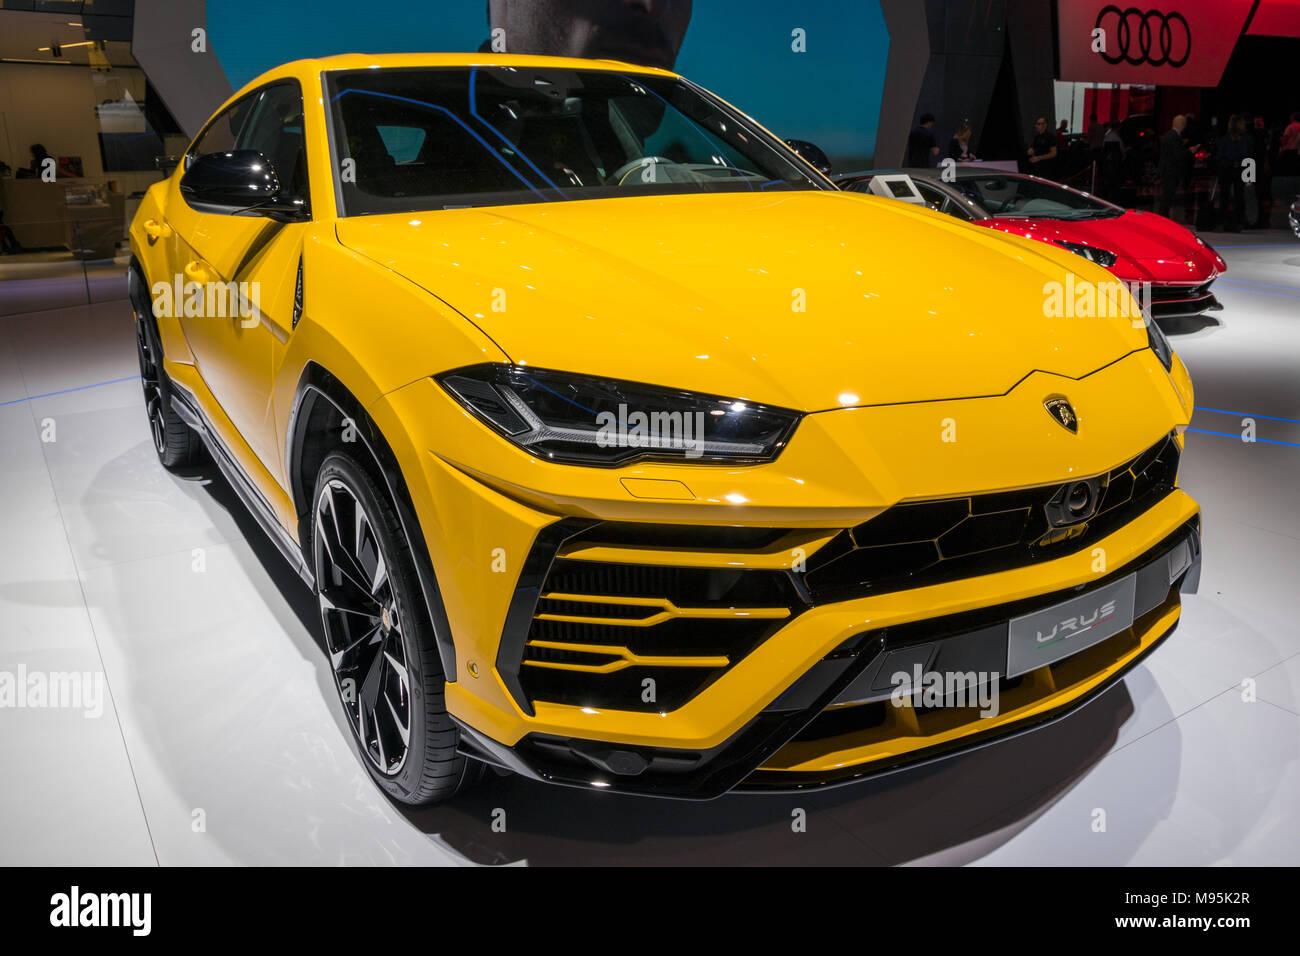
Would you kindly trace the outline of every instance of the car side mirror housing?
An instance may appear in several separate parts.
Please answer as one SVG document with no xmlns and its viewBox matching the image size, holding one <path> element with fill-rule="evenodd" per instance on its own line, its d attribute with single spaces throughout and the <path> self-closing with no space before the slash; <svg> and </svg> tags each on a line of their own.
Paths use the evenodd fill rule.
<svg viewBox="0 0 1300 956">
<path fill-rule="evenodd" d="M 179 189 L 186 201 L 198 211 L 213 214 L 263 216 L 282 221 L 301 221 L 309 218 L 305 202 L 282 194 L 280 180 L 271 161 L 258 150 L 237 150 L 231 152 L 211 153 L 198 156 L 191 161 L 181 179 Z"/>
<path fill-rule="evenodd" d="M 788 146 L 801 156 L 804 160 L 828 177 L 831 173 L 831 164 L 826 153 L 816 145 L 807 141 L 794 139 L 790 139 L 785 141 Z"/>
</svg>

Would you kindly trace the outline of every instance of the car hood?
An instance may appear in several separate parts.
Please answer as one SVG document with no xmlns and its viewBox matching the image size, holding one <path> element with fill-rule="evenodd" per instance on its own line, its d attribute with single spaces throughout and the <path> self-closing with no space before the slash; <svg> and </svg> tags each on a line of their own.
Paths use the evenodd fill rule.
<svg viewBox="0 0 1300 956">
<path fill-rule="evenodd" d="M 424 288 L 482 329 L 514 362 L 656 384 L 806 410 L 1003 394 L 1034 369 L 1081 377 L 1146 344 L 1146 334 L 1128 321 L 1045 317 L 1045 283 L 1066 281 L 1067 271 L 1106 280 L 1105 272 L 1063 250 L 1019 241 L 894 201 L 845 193 L 785 191 L 636 197 L 462 209 L 340 219 L 336 226 L 339 242 Z"/>
<path fill-rule="evenodd" d="M 1125 258 L 1142 261 L 1193 261 L 1198 275 L 1208 270 L 1217 271 L 1215 254 L 1199 243 L 1190 231 L 1165 217 L 1135 210 L 1127 210 L 1122 215 L 1108 219 L 1073 221 L 1068 220 L 997 218 L 982 222 L 996 229 L 1048 242 L 1059 240 L 1080 243 L 1111 251 Z"/>
</svg>

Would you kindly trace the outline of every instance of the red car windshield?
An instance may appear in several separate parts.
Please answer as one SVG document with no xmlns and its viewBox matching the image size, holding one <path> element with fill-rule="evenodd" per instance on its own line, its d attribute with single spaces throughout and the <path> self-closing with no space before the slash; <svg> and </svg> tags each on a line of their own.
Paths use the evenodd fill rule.
<svg viewBox="0 0 1300 956">
<path fill-rule="evenodd" d="M 1083 220 L 1113 218 L 1123 214 L 1123 208 L 1087 194 L 1052 183 L 1017 175 L 993 175 L 960 179 L 952 185 L 995 218 L 1041 218 L 1071 220 Z"/>
</svg>

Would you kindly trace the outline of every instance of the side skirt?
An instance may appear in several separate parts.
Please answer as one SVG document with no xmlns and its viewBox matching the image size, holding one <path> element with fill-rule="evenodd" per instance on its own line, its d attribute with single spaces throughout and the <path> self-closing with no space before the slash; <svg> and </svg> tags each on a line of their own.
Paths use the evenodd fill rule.
<svg viewBox="0 0 1300 956">
<path fill-rule="evenodd" d="M 302 580 L 314 591 L 315 587 L 314 575 L 299 546 L 282 527 L 268 503 L 220 439 L 209 426 L 194 397 L 183 385 L 173 381 L 171 399 L 172 408 L 200 437 L 220 470 L 236 494 Z"/>
</svg>

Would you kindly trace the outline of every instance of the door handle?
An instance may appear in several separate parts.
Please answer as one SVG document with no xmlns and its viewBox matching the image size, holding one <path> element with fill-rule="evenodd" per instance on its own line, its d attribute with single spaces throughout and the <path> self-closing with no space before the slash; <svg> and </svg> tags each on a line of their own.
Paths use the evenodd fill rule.
<svg viewBox="0 0 1300 956">
<path fill-rule="evenodd" d="M 165 223 L 161 223 L 150 218 L 143 223 L 143 228 L 147 236 L 152 239 L 167 238 L 171 236 L 173 231 L 171 227 Z"/>
<path fill-rule="evenodd" d="M 185 275 L 191 280 L 202 285 L 207 283 L 210 277 L 209 273 L 203 267 L 199 261 L 194 260 L 187 263 L 184 268 Z"/>
</svg>

